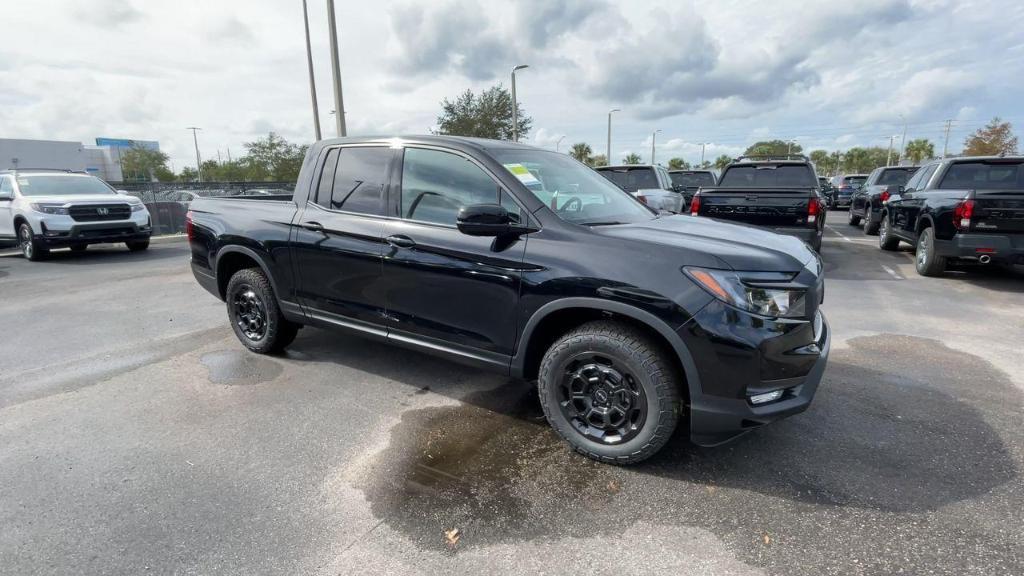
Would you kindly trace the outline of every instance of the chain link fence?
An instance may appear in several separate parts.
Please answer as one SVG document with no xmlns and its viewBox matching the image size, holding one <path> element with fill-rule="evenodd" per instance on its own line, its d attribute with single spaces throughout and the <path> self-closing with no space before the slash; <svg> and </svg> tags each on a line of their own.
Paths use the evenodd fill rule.
<svg viewBox="0 0 1024 576">
<path fill-rule="evenodd" d="M 151 214 L 154 235 L 163 235 L 185 233 L 185 216 L 192 200 L 198 197 L 255 196 L 294 193 L 295 182 L 176 182 L 168 183 L 131 183 L 111 184 L 116 188 L 142 200 Z"/>
</svg>

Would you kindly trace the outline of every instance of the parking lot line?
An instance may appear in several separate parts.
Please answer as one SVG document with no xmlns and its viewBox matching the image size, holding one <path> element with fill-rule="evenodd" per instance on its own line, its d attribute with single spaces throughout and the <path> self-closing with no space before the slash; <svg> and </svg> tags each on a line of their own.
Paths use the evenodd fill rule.
<svg viewBox="0 0 1024 576">
<path fill-rule="evenodd" d="M 897 280 L 905 280 L 905 278 L 901 276 L 898 272 L 889 266 L 881 263 L 881 267 L 892 277 Z"/>
<path fill-rule="evenodd" d="M 854 242 L 850 238 L 841 233 L 837 230 L 829 225 L 826 224 L 826 228 L 827 228 L 844 240 L 848 242 Z"/>
</svg>

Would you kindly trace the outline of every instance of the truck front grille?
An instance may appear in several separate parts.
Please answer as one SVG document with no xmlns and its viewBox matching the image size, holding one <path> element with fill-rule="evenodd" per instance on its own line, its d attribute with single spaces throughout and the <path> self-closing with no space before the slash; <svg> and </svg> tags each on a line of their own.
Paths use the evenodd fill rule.
<svg viewBox="0 0 1024 576">
<path fill-rule="evenodd" d="M 131 210 L 129 204 L 90 204 L 86 205 L 70 206 L 69 213 L 73 220 L 83 222 L 126 220 L 130 218 Z"/>
</svg>

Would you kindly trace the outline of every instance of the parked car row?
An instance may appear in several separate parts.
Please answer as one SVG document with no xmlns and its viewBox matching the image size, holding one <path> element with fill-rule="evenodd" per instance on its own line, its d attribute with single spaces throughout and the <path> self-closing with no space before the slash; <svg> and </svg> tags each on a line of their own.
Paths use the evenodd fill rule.
<svg viewBox="0 0 1024 576">
<path fill-rule="evenodd" d="M 888 168 L 876 170 L 851 204 L 849 222 L 852 226 L 863 222 L 865 234 L 879 233 L 879 248 L 893 252 L 904 241 L 915 248 L 915 269 L 923 276 L 941 276 L 950 261 L 971 262 L 983 265 L 996 264 L 1009 267 L 1024 266 L 1024 156 L 1008 157 L 971 157 L 936 160 L 918 168 Z"/>
</svg>

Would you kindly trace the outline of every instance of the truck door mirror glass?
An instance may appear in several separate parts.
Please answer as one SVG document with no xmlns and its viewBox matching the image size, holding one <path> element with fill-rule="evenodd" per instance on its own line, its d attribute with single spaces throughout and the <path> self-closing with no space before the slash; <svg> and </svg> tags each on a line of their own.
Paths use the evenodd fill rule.
<svg viewBox="0 0 1024 576">
<path fill-rule="evenodd" d="M 497 204 L 476 204 L 461 208 L 458 213 L 457 222 L 458 229 L 463 233 L 472 236 L 498 236 L 527 233 L 534 230 L 520 222 L 519 218 L 509 213 L 505 207 Z"/>
</svg>

